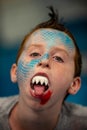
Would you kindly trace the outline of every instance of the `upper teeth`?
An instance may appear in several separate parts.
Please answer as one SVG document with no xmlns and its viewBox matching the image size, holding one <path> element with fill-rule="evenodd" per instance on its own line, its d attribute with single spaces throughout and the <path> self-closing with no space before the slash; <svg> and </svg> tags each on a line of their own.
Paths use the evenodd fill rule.
<svg viewBox="0 0 87 130">
<path fill-rule="evenodd" d="M 48 83 L 48 79 L 46 77 L 42 76 L 35 76 L 32 80 L 33 85 L 34 83 L 38 84 L 40 82 L 41 85 L 45 84 L 47 87 Z"/>
</svg>

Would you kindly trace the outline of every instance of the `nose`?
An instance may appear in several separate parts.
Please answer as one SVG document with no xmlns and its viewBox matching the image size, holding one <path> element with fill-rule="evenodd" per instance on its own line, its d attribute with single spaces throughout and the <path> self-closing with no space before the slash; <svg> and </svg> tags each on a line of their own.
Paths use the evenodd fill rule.
<svg viewBox="0 0 87 130">
<path fill-rule="evenodd" d="M 50 68 L 49 65 L 49 63 L 48 62 L 44 60 L 45 61 L 40 61 L 42 62 L 38 63 L 38 66 L 40 66 L 44 68 Z"/>
<path fill-rule="evenodd" d="M 38 64 L 38 66 L 42 67 L 45 68 L 43 67 L 50 68 L 49 62 L 50 64 L 49 60 L 50 62 L 49 57 L 49 55 L 47 54 L 45 54 L 40 60 Z"/>
</svg>

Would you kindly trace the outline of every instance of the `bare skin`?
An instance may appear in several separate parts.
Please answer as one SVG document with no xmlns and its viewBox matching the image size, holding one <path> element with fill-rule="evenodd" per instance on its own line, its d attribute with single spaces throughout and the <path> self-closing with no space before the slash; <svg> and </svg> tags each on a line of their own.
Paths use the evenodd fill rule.
<svg viewBox="0 0 87 130">
<path fill-rule="evenodd" d="M 75 49 L 73 45 L 72 39 L 69 38 L 66 34 L 62 32 L 60 36 L 60 32 L 55 32 L 55 30 L 51 29 L 43 29 L 43 33 L 40 29 L 36 32 L 28 39 L 27 40 L 26 44 L 25 49 L 21 55 L 18 62 L 18 65 L 14 64 L 13 65 L 11 71 L 11 78 L 13 82 L 18 82 L 19 90 L 20 90 L 19 97 L 19 101 L 12 111 L 9 118 L 9 122 L 12 129 L 13 130 L 43 130 L 54 130 L 58 121 L 63 101 L 67 93 L 71 94 L 75 94 L 79 90 L 81 81 L 79 77 L 74 78 L 74 68 L 75 70 L 74 63 Z M 44 89 L 45 87 L 38 84 L 34 84 L 33 82 L 34 80 L 38 81 L 39 80 L 43 81 L 44 79 L 48 86 L 47 90 Z M 42 99 L 42 97 L 45 98 L 45 102 L 41 105 Z M 50 33 L 51 31 L 51 35 L 49 35 Z M 55 37 L 55 41 L 54 43 L 54 39 Z M 67 39 L 67 43 L 66 40 L 63 39 Z M 47 33 L 46 35 L 44 34 Z"/>
<path fill-rule="evenodd" d="M 53 130 L 56 126 L 56 124 L 58 121 L 60 111 L 58 111 L 58 108 L 56 111 L 56 106 L 50 110 L 49 109 L 47 110 L 48 109 L 45 110 L 36 112 L 36 111 L 31 109 L 31 110 L 28 108 L 29 109 L 24 111 L 24 106 L 23 108 L 22 106 L 23 110 L 21 108 L 21 110 L 16 106 L 12 112 L 9 120 L 11 128 L 13 129 L 11 130 L 30 130 L 28 129 L 37 130 L 39 129 L 44 130 Z M 21 115 L 21 111 L 23 111 L 22 113 Z M 52 110 L 55 109 L 55 111 Z M 28 114 L 27 112 L 28 110 Z"/>
</svg>

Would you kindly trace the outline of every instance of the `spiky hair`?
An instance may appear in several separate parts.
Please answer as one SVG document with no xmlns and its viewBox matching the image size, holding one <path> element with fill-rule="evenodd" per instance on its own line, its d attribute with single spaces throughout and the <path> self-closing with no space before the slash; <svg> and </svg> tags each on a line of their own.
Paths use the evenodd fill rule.
<svg viewBox="0 0 87 130">
<path fill-rule="evenodd" d="M 75 73 L 74 77 L 79 76 L 80 76 L 81 72 L 82 64 L 82 60 L 81 56 L 80 51 L 74 38 L 71 32 L 65 27 L 63 23 L 61 23 L 61 18 L 59 21 L 59 17 L 58 12 L 57 10 L 53 10 L 55 9 L 51 6 L 50 6 L 46 8 L 49 8 L 51 12 L 47 14 L 51 17 L 50 18 L 49 20 L 42 23 L 41 23 L 34 28 L 30 33 L 26 35 L 22 43 L 17 56 L 16 63 L 17 63 L 20 56 L 22 52 L 27 39 L 28 39 L 31 34 L 35 31 L 42 28 L 48 28 L 55 29 L 59 31 L 61 31 L 65 33 L 70 37 L 72 38 L 70 39 L 72 39 L 75 46 L 76 51 L 75 60 L 74 58 L 75 62 Z"/>
<path fill-rule="evenodd" d="M 59 19 L 59 16 L 57 8 L 55 11 L 53 7 L 54 6 L 48 6 L 50 7 L 46 7 L 51 11 L 47 14 L 51 17 L 50 18 L 49 20 L 42 23 L 37 26 L 36 27 L 35 29 L 39 28 L 37 27 L 42 28 L 50 28 L 57 29 L 63 31 L 65 31 L 64 22 L 63 23 L 63 18 Z"/>
</svg>

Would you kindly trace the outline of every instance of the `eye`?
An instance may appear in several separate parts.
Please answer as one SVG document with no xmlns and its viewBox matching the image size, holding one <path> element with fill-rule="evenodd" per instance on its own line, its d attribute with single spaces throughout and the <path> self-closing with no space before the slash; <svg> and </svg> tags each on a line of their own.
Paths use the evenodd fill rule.
<svg viewBox="0 0 87 130">
<path fill-rule="evenodd" d="M 34 52 L 29 55 L 32 57 L 37 57 L 42 55 L 36 52 Z"/>
<path fill-rule="evenodd" d="M 54 56 L 53 59 L 58 62 L 63 63 L 64 61 L 61 57 L 57 56 Z"/>
</svg>

